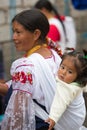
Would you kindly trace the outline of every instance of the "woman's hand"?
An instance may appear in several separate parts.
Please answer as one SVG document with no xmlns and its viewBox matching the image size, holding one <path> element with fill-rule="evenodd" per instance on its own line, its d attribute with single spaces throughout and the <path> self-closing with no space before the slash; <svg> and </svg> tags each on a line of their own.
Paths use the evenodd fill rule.
<svg viewBox="0 0 87 130">
<path fill-rule="evenodd" d="M 55 122 L 55 121 L 50 118 L 49 117 L 46 121 L 45 119 L 45 122 L 49 123 L 49 129 L 47 130 L 52 130 L 53 126 L 54 128 Z"/>
</svg>

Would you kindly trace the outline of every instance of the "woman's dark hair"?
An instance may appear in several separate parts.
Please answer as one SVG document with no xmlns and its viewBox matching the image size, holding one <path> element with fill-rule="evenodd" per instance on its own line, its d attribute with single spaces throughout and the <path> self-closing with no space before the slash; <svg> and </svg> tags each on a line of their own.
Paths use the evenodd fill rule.
<svg viewBox="0 0 87 130">
<path fill-rule="evenodd" d="M 61 19 L 61 18 L 58 12 L 54 6 L 52 5 L 50 1 L 46 0 L 41 0 L 37 1 L 37 2 L 34 7 L 35 8 L 42 10 L 40 9 L 45 8 L 46 9 L 50 12 L 54 12 L 54 13 L 58 19 L 60 21 L 64 31 L 66 40 L 67 40 L 66 32 L 65 27 L 62 20 Z"/>
<path fill-rule="evenodd" d="M 80 52 L 75 50 L 74 51 L 68 52 L 63 54 L 62 59 L 62 61 L 68 57 L 69 56 L 74 58 L 74 63 L 77 73 L 77 77 L 75 81 L 79 83 L 81 86 L 82 87 L 84 87 L 87 83 L 87 51 Z"/>
<path fill-rule="evenodd" d="M 16 21 L 22 25 L 23 27 L 31 32 L 33 32 L 37 29 L 39 29 L 41 32 L 40 38 L 41 40 L 45 40 L 47 33 L 48 35 L 49 29 L 49 23 L 46 17 L 42 12 L 41 14 L 41 11 L 37 9 L 32 9 L 28 10 L 25 10 L 16 15 L 12 20 L 12 24 L 15 20 Z"/>
</svg>

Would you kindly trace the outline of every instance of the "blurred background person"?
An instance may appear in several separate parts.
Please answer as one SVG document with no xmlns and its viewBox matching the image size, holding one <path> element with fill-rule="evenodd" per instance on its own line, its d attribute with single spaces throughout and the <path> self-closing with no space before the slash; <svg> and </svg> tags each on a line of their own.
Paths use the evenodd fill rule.
<svg viewBox="0 0 87 130">
<path fill-rule="evenodd" d="M 75 29 L 74 22 L 72 18 L 73 17 L 67 16 L 63 16 L 59 15 L 59 14 L 56 8 L 55 7 L 50 1 L 46 0 L 40 0 L 38 1 L 37 1 L 34 7 L 40 9 L 41 11 L 42 12 L 43 12 L 48 19 L 50 25 L 50 29 L 48 34 L 47 36 L 53 40 L 55 43 L 56 41 L 56 44 L 60 46 L 63 52 L 64 52 L 65 48 L 68 47 L 76 48 L 76 34 Z M 73 35 L 71 38 L 71 34 Z"/>
</svg>

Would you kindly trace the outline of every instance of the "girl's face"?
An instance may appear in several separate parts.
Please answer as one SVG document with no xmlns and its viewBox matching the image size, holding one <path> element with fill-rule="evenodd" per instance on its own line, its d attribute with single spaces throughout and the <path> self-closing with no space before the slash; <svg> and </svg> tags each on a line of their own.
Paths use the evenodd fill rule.
<svg viewBox="0 0 87 130">
<path fill-rule="evenodd" d="M 34 33 L 30 32 L 24 28 L 21 24 L 16 21 L 14 21 L 12 25 L 13 27 L 13 38 L 15 45 L 16 49 L 19 51 L 26 51 L 27 52 L 28 51 L 34 46 L 35 42 Z"/>
<path fill-rule="evenodd" d="M 77 73 L 74 63 L 74 58 L 70 56 L 66 56 L 68 57 L 64 59 L 59 68 L 58 73 L 58 78 L 63 81 L 67 83 L 71 83 L 71 82 L 75 81 L 75 80 L 77 77 Z"/>
</svg>

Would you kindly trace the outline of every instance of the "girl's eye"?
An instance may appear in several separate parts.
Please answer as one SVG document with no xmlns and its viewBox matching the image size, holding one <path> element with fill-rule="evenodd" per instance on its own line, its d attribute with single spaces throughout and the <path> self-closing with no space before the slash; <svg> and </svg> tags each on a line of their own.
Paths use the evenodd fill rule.
<svg viewBox="0 0 87 130">
<path fill-rule="evenodd" d="M 69 74 L 72 74 L 72 71 L 70 70 L 68 70 Z"/>
<path fill-rule="evenodd" d="M 17 35 L 18 34 L 22 33 L 20 31 L 16 31 Z"/>
<path fill-rule="evenodd" d="M 64 69 L 64 66 L 62 65 L 59 67 L 62 69 Z"/>
</svg>

